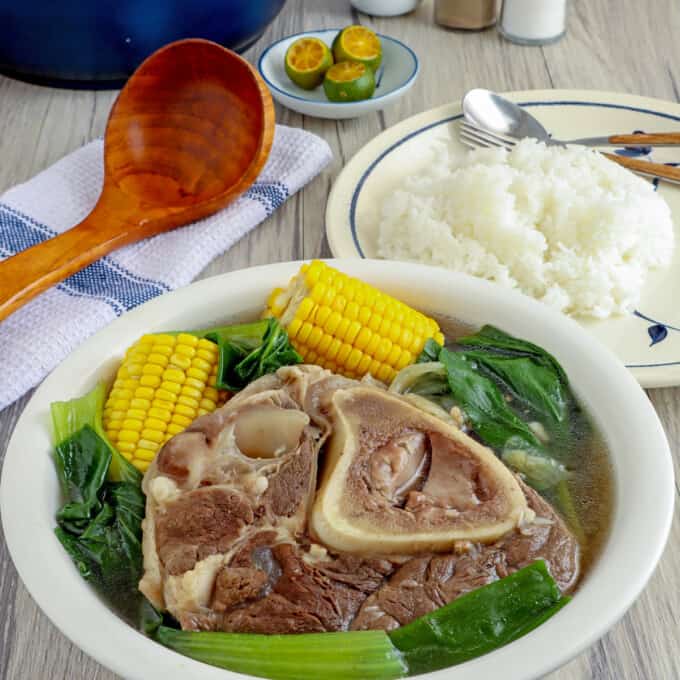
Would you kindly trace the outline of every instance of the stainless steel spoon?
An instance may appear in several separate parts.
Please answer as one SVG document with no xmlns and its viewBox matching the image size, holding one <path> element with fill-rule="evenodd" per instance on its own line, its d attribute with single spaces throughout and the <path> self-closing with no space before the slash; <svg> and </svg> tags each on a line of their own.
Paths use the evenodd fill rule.
<svg viewBox="0 0 680 680">
<path fill-rule="evenodd" d="M 466 94 L 462 101 L 462 108 L 466 120 L 478 129 L 480 134 L 465 132 L 466 141 L 478 146 L 500 146 L 510 150 L 519 139 L 528 137 L 536 139 L 550 146 L 564 146 L 568 144 L 577 144 L 591 146 L 621 145 L 621 136 L 587 138 L 564 141 L 553 138 L 543 126 L 525 109 L 493 92 L 482 89 L 473 89 Z M 605 157 L 630 170 L 647 177 L 663 179 L 674 184 L 680 184 L 680 168 L 637 158 L 632 158 L 602 152 Z M 649 146 L 652 135 L 645 135 L 645 141 L 624 142 L 628 146 Z M 666 139 L 674 137 L 676 133 L 659 135 Z M 489 133 L 495 140 L 484 139 L 484 132 Z M 669 146 L 675 145 L 667 142 L 658 145 Z"/>
<path fill-rule="evenodd" d="M 560 145 L 575 144 L 589 146 L 655 146 L 668 147 L 680 145 L 680 133 L 662 133 L 602 136 L 567 140 L 559 140 L 552 137 L 539 121 L 534 118 L 527 110 L 491 91 L 483 89 L 474 89 L 467 92 L 462 101 L 462 107 L 466 120 L 479 127 L 497 134 L 518 138 L 531 137 L 544 142 L 549 145 Z"/>
</svg>

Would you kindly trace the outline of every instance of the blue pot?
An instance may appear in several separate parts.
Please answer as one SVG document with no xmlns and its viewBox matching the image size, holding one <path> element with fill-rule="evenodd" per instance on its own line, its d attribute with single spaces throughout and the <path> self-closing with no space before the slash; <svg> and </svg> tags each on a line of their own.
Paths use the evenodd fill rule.
<svg viewBox="0 0 680 680">
<path fill-rule="evenodd" d="M 169 42 L 188 37 L 207 38 L 237 51 L 243 51 L 256 41 L 286 3 L 282 0 L 0 0 L 0 72 L 31 81 L 61 86 L 101 88 L 120 86 L 142 61 L 154 51 Z"/>
</svg>

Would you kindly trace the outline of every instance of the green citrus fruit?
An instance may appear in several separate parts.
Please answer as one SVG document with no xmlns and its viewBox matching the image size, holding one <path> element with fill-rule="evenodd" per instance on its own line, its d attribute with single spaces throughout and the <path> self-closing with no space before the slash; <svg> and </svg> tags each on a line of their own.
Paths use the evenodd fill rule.
<svg viewBox="0 0 680 680">
<path fill-rule="evenodd" d="M 364 64 L 356 61 L 343 61 L 334 65 L 326 72 L 323 84 L 325 93 L 328 99 L 333 102 L 351 102 L 364 100 L 369 98 L 373 95 L 375 88 L 375 77 L 372 69 Z"/>
<path fill-rule="evenodd" d="M 333 57 L 330 49 L 324 42 L 317 38 L 302 38 L 292 43 L 286 51 L 285 60 L 285 70 L 290 80 L 303 89 L 310 90 L 315 88 L 322 83 L 325 73 L 333 64 Z"/>
<path fill-rule="evenodd" d="M 354 61 L 362 63 L 369 67 L 375 72 L 380 66 L 382 59 L 382 48 L 379 38 L 372 30 L 360 25 L 354 25 L 345 28 L 337 35 L 332 44 L 333 53 L 336 63 L 344 61 Z"/>
</svg>

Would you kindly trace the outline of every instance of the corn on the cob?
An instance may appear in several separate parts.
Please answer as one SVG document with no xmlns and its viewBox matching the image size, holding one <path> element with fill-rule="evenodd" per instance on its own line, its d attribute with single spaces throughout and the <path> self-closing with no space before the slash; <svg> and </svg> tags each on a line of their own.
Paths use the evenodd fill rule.
<svg viewBox="0 0 680 680">
<path fill-rule="evenodd" d="M 275 289 L 270 296 L 265 315 L 276 317 L 286 330 L 293 345 L 307 363 L 314 363 L 349 377 L 361 377 L 369 373 L 379 380 L 390 381 L 400 369 L 413 362 L 422 350 L 426 341 L 431 338 L 443 344 L 443 336 L 436 321 L 369 285 L 346 275 L 318 260 L 302 266 L 300 271 L 290 282 L 286 289 Z"/>
<path fill-rule="evenodd" d="M 167 334 L 150 334 L 144 336 L 128 349 L 119 369 L 105 405 L 103 417 L 104 428 L 109 438 L 125 458 L 141 471 L 145 471 L 163 443 L 186 428 L 196 417 L 213 411 L 225 401 L 225 395 L 215 388 L 218 359 L 217 344 L 190 334 L 181 333 L 175 336 Z"/>
</svg>

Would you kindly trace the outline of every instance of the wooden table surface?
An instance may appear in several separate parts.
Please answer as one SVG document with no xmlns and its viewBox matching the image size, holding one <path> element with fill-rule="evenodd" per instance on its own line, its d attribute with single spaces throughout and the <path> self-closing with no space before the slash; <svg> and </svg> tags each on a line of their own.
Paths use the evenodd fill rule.
<svg viewBox="0 0 680 680">
<path fill-rule="evenodd" d="M 499 90 L 566 88 L 610 90 L 680 100 L 680 12 L 677 0 L 577 0 L 572 3 L 567 36 L 559 43 L 544 47 L 520 47 L 503 41 L 494 30 L 470 33 L 449 31 L 434 25 L 432 0 L 425 0 L 417 12 L 406 17 L 379 19 L 353 13 L 347 0 L 290 0 L 261 40 L 246 55 L 253 63 L 269 42 L 298 31 L 360 23 L 405 41 L 418 52 L 423 70 L 412 92 L 386 110 L 357 120 L 334 122 L 304 117 L 277 107 L 278 122 L 302 127 L 325 138 L 334 150 L 334 161 L 322 175 L 291 199 L 268 220 L 205 270 L 203 276 L 270 262 L 330 255 L 324 234 L 323 216 L 326 199 L 334 178 L 352 155 L 381 131 L 411 115 L 460 98 L 464 91 L 475 86 Z M 602 639 L 563 668 L 547 676 L 552 680 L 674 680 L 680 677 L 680 522 L 674 522 L 667 551 L 646 590 L 625 617 Z M 101 133 L 116 93 L 76 91 L 41 88 L 0 77 L 0 192 L 29 177 Z M 10 680 L 114 680 L 116 676 L 89 658 L 64 637 L 37 608 L 19 580 L 4 543 L 0 541 L 0 678 Z M 680 388 L 648 391 L 670 439 L 678 473 L 680 434 Z M 9 436 L 29 394 L 0 413 L 0 456 L 4 453 Z"/>
</svg>

